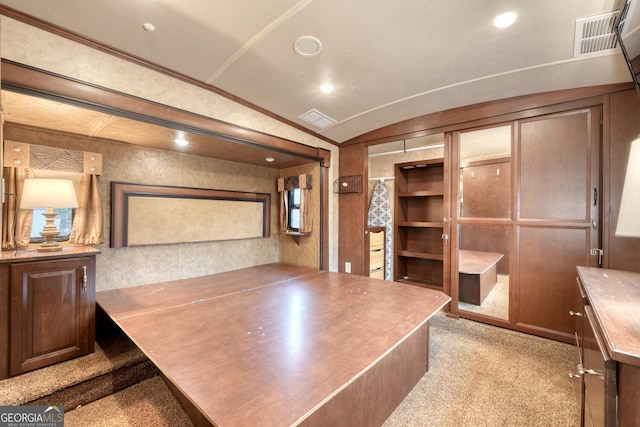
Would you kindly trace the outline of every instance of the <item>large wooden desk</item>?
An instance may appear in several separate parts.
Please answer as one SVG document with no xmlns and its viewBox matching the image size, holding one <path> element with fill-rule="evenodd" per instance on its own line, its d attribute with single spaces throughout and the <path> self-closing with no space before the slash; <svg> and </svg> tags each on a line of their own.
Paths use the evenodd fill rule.
<svg viewBox="0 0 640 427">
<path fill-rule="evenodd" d="M 482 302 L 497 282 L 497 263 L 503 258 L 503 254 L 498 253 L 461 250 L 459 252 L 459 301 L 477 305 L 481 305 Z"/>
<path fill-rule="evenodd" d="M 451 299 L 441 292 L 348 274 L 324 272 L 281 264 L 270 264 L 200 278 L 101 292 L 97 296 L 98 303 L 147 355 L 182 396 L 182 401 L 199 413 L 191 416 L 197 424 L 227 426 L 379 426 L 428 370 L 428 319 Z"/>
</svg>

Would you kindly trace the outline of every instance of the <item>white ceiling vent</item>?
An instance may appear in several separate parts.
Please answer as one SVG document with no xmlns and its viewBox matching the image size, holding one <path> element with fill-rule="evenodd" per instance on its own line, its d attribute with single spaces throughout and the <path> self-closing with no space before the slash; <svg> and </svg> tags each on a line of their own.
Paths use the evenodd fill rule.
<svg viewBox="0 0 640 427">
<path fill-rule="evenodd" d="M 316 127 L 320 129 L 324 129 L 338 122 L 337 121 L 322 113 L 314 109 L 313 109 L 299 116 L 299 118 L 306 122 L 311 124 Z"/>
<path fill-rule="evenodd" d="M 587 55 L 615 50 L 617 43 L 614 28 L 620 11 L 616 11 L 587 18 L 581 18 L 576 20 L 574 48 L 574 57 L 578 57 Z"/>
</svg>

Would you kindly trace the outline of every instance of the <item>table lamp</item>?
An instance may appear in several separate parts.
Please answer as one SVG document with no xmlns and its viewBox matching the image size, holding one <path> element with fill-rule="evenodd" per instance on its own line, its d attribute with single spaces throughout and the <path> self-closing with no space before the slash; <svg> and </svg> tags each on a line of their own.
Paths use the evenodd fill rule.
<svg viewBox="0 0 640 427">
<path fill-rule="evenodd" d="M 54 222 L 57 213 L 52 209 L 57 208 L 77 208 L 78 204 L 73 184 L 71 180 L 57 179 L 40 179 L 33 178 L 29 179 L 25 179 L 20 205 L 21 209 L 32 209 L 41 208 L 48 209 L 41 214 L 45 217 L 45 225 L 40 235 L 46 240 L 37 250 L 46 252 L 63 250 L 59 243 L 54 241 L 54 238 L 60 234 Z"/>
<path fill-rule="evenodd" d="M 626 173 L 623 190 L 615 235 L 622 237 L 640 237 L 640 134 L 631 144 L 630 153 Z"/>
</svg>

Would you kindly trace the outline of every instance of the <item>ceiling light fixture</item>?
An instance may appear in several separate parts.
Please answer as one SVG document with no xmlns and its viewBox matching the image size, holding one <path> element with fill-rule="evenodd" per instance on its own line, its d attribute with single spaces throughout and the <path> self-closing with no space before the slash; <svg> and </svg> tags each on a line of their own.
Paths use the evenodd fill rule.
<svg viewBox="0 0 640 427">
<path fill-rule="evenodd" d="M 276 161 L 274 160 L 276 159 L 272 157 L 268 157 L 264 159 L 266 160 L 266 161 L 271 163 L 272 162 Z"/>
<path fill-rule="evenodd" d="M 334 90 L 334 86 L 330 84 L 326 83 L 328 84 L 324 84 L 321 86 L 321 90 L 322 92 L 327 94 L 332 92 Z"/>
<path fill-rule="evenodd" d="M 143 27 L 145 31 L 151 32 L 155 31 L 155 26 L 153 24 L 149 23 L 145 23 L 144 25 L 143 23 Z"/>
<path fill-rule="evenodd" d="M 493 22 L 494 26 L 498 28 L 505 28 L 511 25 L 516 21 L 517 15 L 513 12 L 507 12 L 496 16 Z"/>
<path fill-rule="evenodd" d="M 174 141 L 177 145 L 182 146 L 186 146 L 190 143 L 185 139 L 177 139 Z"/>
</svg>

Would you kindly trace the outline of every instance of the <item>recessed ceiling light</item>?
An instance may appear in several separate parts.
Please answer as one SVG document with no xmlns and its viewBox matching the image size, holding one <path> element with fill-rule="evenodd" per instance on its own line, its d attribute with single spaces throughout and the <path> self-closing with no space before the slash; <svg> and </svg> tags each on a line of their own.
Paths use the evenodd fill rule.
<svg viewBox="0 0 640 427">
<path fill-rule="evenodd" d="M 266 160 L 266 161 L 271 163 L 272 162 L 276 161 L 274 160 L 276 159 L 272 157 L 268 157 L 264 159 Z"/>
<path fill-rule="evenodd" d="M 183 139 L 176 139 L 174 142 L 178 145 L 182 146 L 186 146 L 190 143 L 187 140 L 182 138 Z"/>
<path fill-rule="evenodd" d="M 321 91 L 324 93 L 330 93 L 334 90 L 334 86 L 330 84 L 323 84 L 321 87 Z"/>
<path fill-rule="evenodd" d="M 517 15 L 513 12 L 507 12 L 496 16 L 493 22 L 494 26 L 498 28 L 505 28 L 511 25 L 516 21 Z"/>
<path fill-rule="evenodd" d="M 144 25 L 143 23 L 143 27 L 145 31 L 151 32 L 155 31 L 155 26 L 153 24 L 149 23 L 145 23 Z"/>
</svg>

